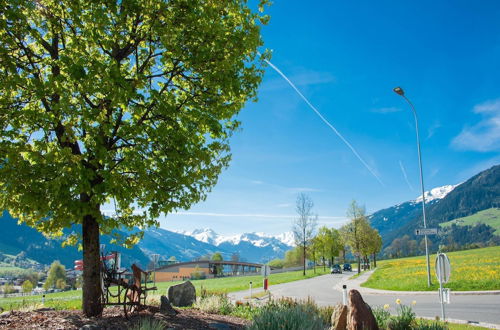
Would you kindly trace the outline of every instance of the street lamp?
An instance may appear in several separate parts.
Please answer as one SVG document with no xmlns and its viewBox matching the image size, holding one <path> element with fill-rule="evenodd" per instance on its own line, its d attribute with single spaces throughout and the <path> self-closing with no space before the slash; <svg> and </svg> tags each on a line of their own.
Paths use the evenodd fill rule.
<svg viewBox="0 0 500 330">
<path fill-rule="evenodd" d="M 425 200 L 425 196 L 423 176 L 422 165 L 420 144 L 419 137 L 419 132 L 417 114 L 415 109 L 413 105 L 409 99 L 405 96 L 404 90 L 400 87 L 395 87 L 393 90 L 394 92 L 403 97 L 410 106 L 413 112 L 415 120 L 416 132 L 417 142 L 417 146 L 419 162 L 420 174 L 420 179 L 422 194 L 422 209 L 424 229 L 427 228 L 426 223 Z M 430 263 L 428 247 L 427 234 L 424 235 L 424 236 L 427 266 L 427 270 L 428 286 L 431 287 Z"/>
</svg>

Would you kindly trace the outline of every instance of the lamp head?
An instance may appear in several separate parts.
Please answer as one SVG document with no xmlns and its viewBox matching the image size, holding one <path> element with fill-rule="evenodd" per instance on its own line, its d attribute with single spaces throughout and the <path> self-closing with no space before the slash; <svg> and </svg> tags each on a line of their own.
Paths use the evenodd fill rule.
<svg viewBox="0 0 500 330">
<path fill-rule="evenodd" d="M 396 87 L 392 90 L 396 93 L 401 96 L 404 96 L 404 90 L 400 87 Z"/>
</svg>

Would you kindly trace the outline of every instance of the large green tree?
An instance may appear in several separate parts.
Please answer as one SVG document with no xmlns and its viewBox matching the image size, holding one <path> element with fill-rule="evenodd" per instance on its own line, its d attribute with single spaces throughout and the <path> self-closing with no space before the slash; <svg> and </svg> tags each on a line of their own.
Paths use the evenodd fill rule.
<svg viewBox="0 0 500 330">
<path fill-rule="evenodd" d="M 365 206 L 360 206 L 354 199 L 349 206 L 347 211 L 347 215 L 350 219 L 350 222 L 343 226 L 342 232 L 345 237 L 345 241 L 357 258 L 358 266 L 358 274 L 361 272 L 361 256 L 367 255 L 367 249 L 369 237 L 373 232 L 366 216 Z"/>
<path fill-rule="evenodd" d="M 64 284 L 66 280 L 66 271 L 63 265 L 57 260 L 52 263 L 50 268 L 48 272 L 46 280 L 43 286 L 44 289 L 47 290 L 50 288 L 62 288 L 57 284 L 62 282 L 63 280 Z"/>
<path fill-rule="evenodd" d="M 205 198 L 230 160 L 228 139 L 239 124 L 234 118 L 248 99 L 254 99 L 263 73 L 264 56 L 259 58 L 257 48 L 262 45 L 259 26 L 267 21 L 267 17 L 251 11 L 244 0 L 224 1 L 202 0 L 3 0 L 0 7 L 0 209 L 6 209 L 21 221 L 49 235 L 62 234 L 62 229 L 76 223 L 82 224 L 81 242 L 83 247 L 83 311 L 88 317 L 101 314 L 99 274 L 99 233 L 109 233 L 113 228 L 156 225 L 159 214 L 187 208 Z M 104 217 L 100 208 L 107 203 L 115 206 L 115 212 Z M 132 244 L 138 237 L 125 241 Z"/>
</svg>

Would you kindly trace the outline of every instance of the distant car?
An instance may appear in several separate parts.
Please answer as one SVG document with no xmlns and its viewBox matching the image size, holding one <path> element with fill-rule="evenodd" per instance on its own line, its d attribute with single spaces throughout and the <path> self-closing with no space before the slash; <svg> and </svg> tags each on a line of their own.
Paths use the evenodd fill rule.
<svg viewBox="0 0 500 330">
<path fill-rule="evenodd" d="M 340 265 L 336 264 L 332 267 L 331 268 L 331 274 L 340 274 L 342 273 L 342 269 L 341 269 Z"/>
<path fill-rule="evenodd" d="M 346 271 L 352 271 L 352 268 L 351 264 L 347 263 L 346 262 L 343 266 L 343 270 Z"/>
</svg>

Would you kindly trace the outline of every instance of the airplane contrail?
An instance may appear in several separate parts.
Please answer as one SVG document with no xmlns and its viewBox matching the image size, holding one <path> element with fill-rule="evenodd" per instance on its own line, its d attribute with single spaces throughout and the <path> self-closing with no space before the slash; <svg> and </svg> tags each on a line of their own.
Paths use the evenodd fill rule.
<svg viewBox="0 0 500 330">
<path fill-rule="evenodd" d="M 414 191 L 414 190 L 408 179 L 406 171 L 400 159 L 399 163 L 401 170 L 403 174 L 405 180 L 411 190 Z"/>
<path fill-rule="evenodd" d="M 348 147 L 359 160 L 368 170 L 379 182 L 383 186 L 385 186 L 378 175 L 375 172 L 362 158 L 354 148 L 342 135 L 322 114 L 318 111 L 300 91 L 286 75 L 280 70 L 276 66 L 266 59 L 263 60 L 280 75 L 284 79 L 285 79 L 288 83 L 306 103 L 319 117 L 325 124 L 331 128 L 334 132 Z M 259 56 L 261 55 L 259 52 Z"/>
</svg>

